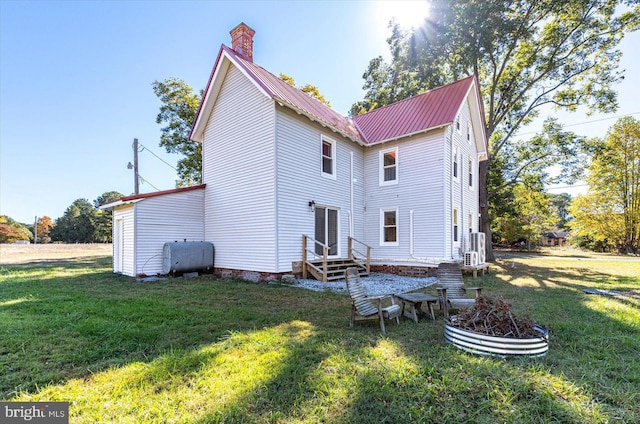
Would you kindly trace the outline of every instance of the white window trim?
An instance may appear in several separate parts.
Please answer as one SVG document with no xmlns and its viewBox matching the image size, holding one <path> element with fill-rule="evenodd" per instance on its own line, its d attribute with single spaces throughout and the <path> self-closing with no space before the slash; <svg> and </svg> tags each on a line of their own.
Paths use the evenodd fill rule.
<svg viewBox="0 0 640 424">
<path fill-rule="evenodd" d="M 475 173 L 474 174 L 475 167 L 475 163 L 472 157 L 468 157 L 468 165 L 469 167 L 467 175 L 468 180 L 467 183 L 469 190 L 473 190 L 474 189 L 475 177 L 474 179 Z M 468 177 L 471 176 L 471 178 Z"/>
<path fill-rule="evenodd" d="M 394 185 L 398 184 L 399 176 L 399 160 L 398 147 L 396 147 L 383 150 L 379 151 L 379 185 L 381 186 L 390 185 Z M 385 172 L 384 163 L 384 157 L 385 153 L 389 153 L 390 152 L 394 152 L 396 161 L 395 166 L 395 180 L 385 181 L 384 178 L 384 170 Z"/>
<path fill-rule="evenodd" d="M 456 145 L 458 144 L 454 144 L 453 148 L 452 157 L 452 177 L 454 181 L 458 181 L 460 180 L 461 170 L 461 166 L 460 161 L 461 157 L 460 152 L 460 148 Z M 456 175 L 454 175 L 454 169 L 456 170 Z M 454 168 L 454 164 L 458 165 Z"/>
<path fill-rule="evenodd" d="M 459 247 L 460 245 L 461 234 L 460 227 L 460 221 L 458 215 L 458 208 L 454 206 L 452 213 L 452 238 L 454 247 Z M 455 231 L 455 230 L 457 226 L 457 231 Z M 457 241 L 456 239 L 457 236 Z"/>
<path fill-rule="evenodd" d="M 461 115 L 457 115 L 455 122 L 455 126 L 457 133 L 461 133 L 460 116 Z"/>
<path fill-rule="evenodd" d="M 469 144 L 472 144 L 472 136 L 471 125 L 468 121 L 467 123 L 467 142 L 468 140 Z"/>
<path fill-rule="evenodd" d="M 337 143 L 336 141 L 325 136 L 321 134 L 320 139 L 320 169 L 322 177 L 334 180 L 336 180 L 337 166 Z M 324 172 L 323 165 L 324 154 L 323 153 L 323 143 L 326 142 L 331 145 L 332 155 L 332 174 Z"/>
<path fill-rule="evenodd" d="M 399 246 L 399 210 L 396 206 L 396 208 L 380 208 L 380 246 Z M 388 242 L 384 240 L 385 232 L 384 218 L 385 212 L 395 212 L 396 218 L 396 242 Z"/>
</svg>

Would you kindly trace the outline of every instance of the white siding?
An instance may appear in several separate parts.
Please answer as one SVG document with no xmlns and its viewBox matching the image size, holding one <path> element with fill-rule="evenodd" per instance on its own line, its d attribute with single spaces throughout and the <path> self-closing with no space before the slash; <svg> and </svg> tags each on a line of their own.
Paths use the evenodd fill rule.
<svg viewBox="0 0 640 424">
<path fill-rule="evenodd" d="M 274 106 L 273 101 L 264 96 L 239 70 L 230 66 L 205 129 L 203 143 L 203 183 L 207 183 L 205 197 L 205 240 L 213 242 L 216 250 L 216 267 L 271 272 L 277 272 L 276 241 Z"/>
<path fill-rule="evenodd" d="M 444 131 L 439 130 L 404 141 L 389 143 L 367 149 L 365 155 L 366 197 L 365 201 L 366 243 L 374 247 L 372 257 L 383 259 L 411 259 L 410 250 L 410 211 L 413 210 L 414 226 L 413 236 L 414 258 L 442 258 L 445 239 L 443 228 L 443 211 L 445 207 L 445 185 L 444 170 L 446 166 L 443 156 Z M 380 246 L 380 209 L 398 209 L 398 246 Z M 380 151 L 398 147 L 397 168 L 397 184 L 387 185 L 380 185 Z"/>
<path fill-rule="evenodd" d="M 339 209 L 339 256 L 347 257 L 350 215 L 353 212 L 354 236 L 363 241 L 363 166 L 364 156 L 362 147 L 284 108 L 277 108 L 277 182 L 278 204 L 278 272 L 291 271 L 291 261 L 300 261 L 302 257 L 302 235 L 306 234 L 314 238 L 314 214 L 307 204 L 313 200 L 317 205 Z M 336 163 L 335 179 L 323 177 L 321 173 L 321 135 L 335 141 L 336 149 L 334 159 Z M 352 212 L 350 195 L 351 155 L 353 151 L 354 196 Z"/>
<path fill-rule="evenodd" d="M 134 246 L 135 246 L 134 232 L 135 222 L 135 212 L 134 205 L 130 204 L 115 208 L 113 214 L 113 220 L 122 219 L 123 231 L 123 238 L 121 242 L 122 250 L 122 274 L 130 276 L 135 276 L 134 264 L 135 252 Z M 114 246 L 114 248 L 114 254 L 116 251 Z"/>
<path fill-rule="evenodd" d="M 449 182 L 451 189 L 449 201 L 453 205 L 448 208 L 449 236 L 449 246 L 450 254 L 455 258 L 461 257 L 459 249 L 464 251 L 469 242 L 469 231 L 468 216 L 471 211 L 473 219 L 472 229 L 477 232 L 479 207 L 478 192 L 478 156 L 474 138 L 472 133 L 471 141 L 467 141 L 467 125 L 470 121 L 470 110 L 468 101 L 466 101 L 460 111 L 459 117 L 460 123 L 460 132 L 456 131 L 455 126 L 450 126 L 449 135 L 453 139 L 453 143 L 459 147 L 459 178 Z M 459 242 L 455 244 L 452 239 L 452 219 L 451 215 L 453 207 L 458 209 Z M 468 158 L 473 159 L 473 184 L 472 189 L 469 188 L 468 179 Z M 451 158 L 451 142 L 449 142 L 447 148 Z M 449 167 L 449 178 L 452 174 L 451 165 Z"/>
<path fill-rule="evenodd" d="M 162 256 L 164 243 L 174 241 L 181 241 L 185 239 L 189 241 L 204 241 L 204 212 L 203 208 L 204 196 L 204 189 L 181 192 L 146 198 L 135 204 L 136 212 L 135 240 L 136 240 L 135 274 L 153 275 L 162 273 Z"/>
</svg>

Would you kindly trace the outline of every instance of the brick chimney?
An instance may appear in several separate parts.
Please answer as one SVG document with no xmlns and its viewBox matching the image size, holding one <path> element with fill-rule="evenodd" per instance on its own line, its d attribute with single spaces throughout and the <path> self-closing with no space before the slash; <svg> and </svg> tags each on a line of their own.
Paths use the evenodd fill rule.
<svg viewBox="0 0 640 424">
<path fill-rule="evenodd" d="M 240 24 L 231 30 L 230 33 L 232 40 L 232 49 L 240 54 L 253 63 L 253 37 L 256 32 L 244 23 L 240 23 Z"/>
</svg>

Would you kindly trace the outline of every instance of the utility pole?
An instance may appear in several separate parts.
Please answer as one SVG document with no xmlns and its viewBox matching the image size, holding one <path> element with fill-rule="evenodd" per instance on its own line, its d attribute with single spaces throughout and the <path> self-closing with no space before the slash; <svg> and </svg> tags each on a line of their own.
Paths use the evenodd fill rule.
<svg viewBox="0 0 640 424">
<path fill-rule="evenodd" d="M 37 244 L 37 228 L 38 218 L 36 215 L 34 222 L 34 244 Z"/>
<path fill-rule="evenodd" d="M 133 146 L 134 156 L 134 162 L 133 166 L 130 161 L 127 166 L 128 169 L 134 169 L 134 194 L 137 195 L 139 194 L 139 184 L 138 161 L 138 139 L 134 138 Z"/>
</svg>

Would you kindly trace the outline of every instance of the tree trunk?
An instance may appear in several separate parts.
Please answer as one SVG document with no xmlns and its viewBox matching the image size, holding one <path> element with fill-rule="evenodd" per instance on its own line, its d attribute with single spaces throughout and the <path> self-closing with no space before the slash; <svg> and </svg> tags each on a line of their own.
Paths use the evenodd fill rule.
<svg viewBox="0 0 640 424">
<path fill-rule="evenodd" d="M 485 233 L 486 261 L 494 261 L 495 257 L 492 248 L 491 218 L 489 215 L 488 201 L 489 197 L 487 182 L 490 163 L 490 158 L 485 161 L 481 161 L 479 164 L 479 196 L 480 218 L 479 223 L 480 231 Z"/>
</svg>

